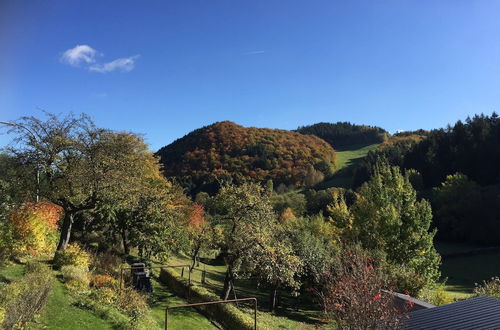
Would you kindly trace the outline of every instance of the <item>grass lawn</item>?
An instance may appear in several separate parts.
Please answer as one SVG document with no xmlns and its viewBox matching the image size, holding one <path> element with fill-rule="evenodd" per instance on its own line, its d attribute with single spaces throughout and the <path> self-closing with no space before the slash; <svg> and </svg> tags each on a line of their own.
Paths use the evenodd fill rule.
<svg viewBox="0 0 500 330">
<path fill-rule="evenodd" d="M 56 280 L 46 305 L 41 314 L 38 318 L 36 323 L 31 323 L 29 328 L 36 329 L 113 329 L 107 322 L 93 315 L 91 312 L 80 309 L 71 305 L 72 301 L 64 286 L 60 281 Z M 0 267 L 0 276 L 10 281 L 21 278 L 24 274 L 25 265 L 19 264 L 10 264 Z"/>
<path fill-rule="evenodd" d="M 217 329 L 208 319 L 191 308 L 185 309 L 176 309 L 169 312 L 169 328 L 174 330 L 177 329 L 198 329 L 202 330 L 209 329 Z M 188 302 L 170 293 L 165 286 L 163 286 L 155 280 L 153 280 L 153 295 L 155 302 L 152 307 L 151 312 L 160 329 L 164 329 L 165 309 L 168 306 L 172 306 L 184 304 Z"/>
<path fill-rule="evenodd" d="M 63 330 L 70 329 L 115 329 L 117 325 L 110 319 L 101 318 L 92 311 L 80 308 L 74 305 L 75 300 L 61 281 L 56 279 L 46 305 L 42 311 L 40 316 L 36 318 L 36 323 L 30 323 L 30 329 L 59 329 Z M 217 329 L 207 318 L 192 309 L 179 309 L 169 313 L 170 317 L 169 327 L 174 330 L 177 329 Z M 154 290 L 153 297 L 154 302 L 151 308 L 151 313 L 158 325 L 152 329 L 164 329 L 165 306 L 184 304 L 188 302 L 173 295 L 163 286 L 157 282 L 153 281 Z M 8 281 L 12 281 L 21 278 L 24 274 L 25 266 L 21 264 L 11 264 L 0 267 L 0 277 Z M 120 314 L 111 307 L 110 313 Z"/>
<path fill-rule="evenodd" d="M 7 280 L 7 281 L 11 281 L 20 278 L 24 275 L 25 265 L 19 264 L 7 264 L 9 265 L 4 265 L 0 266 L 0 278 L 3 278 Z"/>
<path fill-rule="evenodd" d="M 268 306 L 269 296 L 268 292 L 257 289 L 257 284 L 254 280 L 241 279 L 236 281 L 236 292 L 237 298 L 256 297 L 259 305 L 258 320 L 259 323 L 270 329 L 312 329 L 319 322 L 318 317 L 319 312 L 313 308 L 310 302 L 299 297 L 297 298 L 283 292 L 282 295 L 282 302 L 284 307 L 279 308 L 276 314 L 267 312 Z M 201 283 L 201 270 L 206 267 L 207 273 L 207 284 L 203 285 L 217 294 L 222 292 L 225 270 L 225 265 L 207 265 L 200 263 L 200 267 L 193 271 L 191 278 L 194 283 Z M 187 258 L 176 256 L 170 260 L 169 264 L 190 264 Z M 252 315 L 253 311 L 251 308 L 246 308 L 239 305 L 242 310 Z M 180 275 L 181 269 L 174 269 Z M 230 298 L 235 298 L 232 294 Z"/>
<path fill-rule="evenodd" d="M 38 323 L 33 327 L 40 329 L 109 329 L 113 329 L 111 324 L 95 315 L 90 311 L 84 310 L 72 305 L 73 300 L 63 283 L 56 279 L 54 286 L 47 303 L 42 313 Z"/>
<path fill-rule="evenodd" d="M 347 167 L 355 165 L 371 151 L 377 148 L 380 144 L 363 145 L 365 144 L 358 144 L 342 148 L 336 149 L 337 161 L 337 170 Z"/>
<path fill-rule="evenodd" d="M 472 293 L 475 283 L 481 284 L 483 280 L 487 280 L 494 276 L 500 276 L 500 252 L 496 252 L 494 253 L 486 253 L 481 255 L 477 255 L 451 258 L 444 258 L 442 265 L 442 276 L 448 278 L 447 285 L 449 287 L 449 291 L 468 294 Z"/>
<path fill-rule="evenodd" d="M 471 245 L 467 244 L 447 242 L 435 242 L 435 246 L 437 251 L 438 251 L 441 256 L 445 256 L 459 253 L 463 253 L 475 251 L 485 248 L 484 246 Z"/>
<path fill-rule="evenodd" d="M 317 185 L 316 189 L 326 189 L 332 187 L 350 188 L 352 183 L 352 169 L 360 163 L 363 158 L 367 155 L 369 151 L 374 150 L 380 145 L 378 144 L 365 145 L 363 144 L 358 144 L 336 150 L 337 160 L 337 168 L 336 173 L 331 178 Z"/>
<path fill-rule="evenodd" d="M 494 276 L 500 276 L 500 252 L 485 252 L 481 254 L 467 256 L 449 257 L 444 257 L 442 260 L 441 273 L 443 278 L 447 278 L 445 289 L 450 296 L 457 299 L 462 299 L 470 297 L 474 289 L 475 283 L 480 284 L 485 280 L 487 280 Z M 449 243 L 441 243 L 436 243 L 437 251 L 444 256 L 456 253 L 460 253 L 474 251 L 482 247 L 470 245 Z"/>
</svg>

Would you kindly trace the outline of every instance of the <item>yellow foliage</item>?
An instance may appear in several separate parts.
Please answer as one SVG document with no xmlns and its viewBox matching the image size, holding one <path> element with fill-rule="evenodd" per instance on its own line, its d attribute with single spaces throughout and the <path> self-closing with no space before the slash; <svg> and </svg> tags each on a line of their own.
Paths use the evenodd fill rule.
<svg viewBox="0 0 500 330">
<path fill-rule="evenodd" d="M 64 266 L 69 265 L 80 267 L 88 270 L 90 263 L 90 254 L 84 250 L 77 244 L 70 244 L 65 250 L 57 251 L 54 260 L 56 267 L 60 267 Z"/>
</svg>

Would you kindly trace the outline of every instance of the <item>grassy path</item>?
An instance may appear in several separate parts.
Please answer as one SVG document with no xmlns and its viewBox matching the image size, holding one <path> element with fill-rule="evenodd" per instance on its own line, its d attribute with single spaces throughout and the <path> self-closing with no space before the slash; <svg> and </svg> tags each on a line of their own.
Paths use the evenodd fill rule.
<svg viewBox="0 0 500 330">
<path fill-rule="evenodd" d="M 209 320 L 202 315 L 198 313 L 193 309 L 177 309 L 169 312 L 169 329 L 173 330 L 178 329 L 194 330 L 217 329 Z M 165 309 L 168 306 L 172 306 L 176 305 L 187 304 L 187 302 L 168 291 L 167 288 L 156 281 L 153 281 L 153 296 L 156 302 L 152 306 L 151 312 L 159 327 L 159 328 L 164 329 Z"/>
<path fill-rule="evenodd" d="M 33 328 L 38 329 L 59 329 L 63 330 L 70 329 L 112 329 L 111 324 L 95 315 L 91 311 L 84 310 L 72 305 L 73 302 L 70 295 L 62 283 L 58 280 L 56 280 L 51 294 L 45 307 L 44 311 L 41 316 L 38 324 Z"/>
</svg>

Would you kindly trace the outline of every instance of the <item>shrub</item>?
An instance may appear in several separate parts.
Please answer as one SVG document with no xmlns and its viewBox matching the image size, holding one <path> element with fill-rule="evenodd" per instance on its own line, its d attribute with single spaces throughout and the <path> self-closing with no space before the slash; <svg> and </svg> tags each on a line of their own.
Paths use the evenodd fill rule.
<svg viewBox="0 0 500 330">
<path fill-rule="evenodd" d="M 85 268 L 71 265 L 66 265 L 61 268 L 61 272 L 65 282 L 67 286 L 71 289 L 79 290 L 88 288 L 89 284 L 89 272 Z"/>
<path fill-rule="evenodd" d="M 54 265 L 58 268 L 69 265 L 80 267 L 88 270 L 90 263 L 90 254 L 84 250 L 77 244 L 70 244 L 65 250 L 61 250 L 56 252 L 54 260 Z"/>
<path fill-rule="evenodd" d="M 491 279 L 487 281 L 483 281 L 483 285 L 479 285 L 476 283 L 474 291 L 475 296 L 489 296 L 495 298 L 500 299 L 500 277 L 492 277 Z"/>
<path fill-rule="evenodd" d="M 98 275 L 94 275 L 91 282 L 91 286 L 96 288 L 100 288 L 104 287 L 109 288 L 117 288 L 119 284 L 117 280 L 113 277 L 109 275 L 108 275 L 96 274 Z"/>
<path fill-rule="evenodd" d="M 436 284 L 435 286 L 428 288 L 424 288 L 419 294 L 418 298 L 431 304 L 438 306 L 448 304 L 454 301 L 445 290 L 443 284 Z"/>
<path fill-rule="evenodd" d="M 49 202 L 42 202 L 38 203 L 27 203 L 10 210 L 7 216 L 7 225 L 10 229 L 13 241 L 14 241 L 13 252 L 15 256 L 20 256 L 44 254 L 52 253 L 57 239 L 57 222 L 61 216 L 61 208 Z"/>
<path fill-rule="evenodd" d="M 130 287 L 128 287 L 121 290 L 120 291 L 116 298 L 115 305 L 129 316 L 130 316 L 133 324 L 137 324 L 140 318 L 148 314 L 149 309 L 145 297 L 134 289 Z"/>
<path fill-rule="evenodd" d="M 385 263 L 383 266 L 384 270 L 383 271 L 386 275 L 386 279 L 389 284 L 394 287 L 394 289 L 402 293 L 407 294 L 411 296 L 417 296 L 425 286 L 429 284 L 426 279 L 414 270 L 410 268 L 406 268 L 402 266 Z"/>
<path fill-rule="evenodd" d="M 373 265 L 373 258 L 357 246 L 352 249 L 348 249 L 341 253 L 335 265 L 324 272 L 322 287 L 316 291 L 326 317 L 335 323 L 339 329 L 376 329 L 381 328 L 385 329 L 398 328 L 400 324 L 399 312 L 394 303 L 392 296 L 383 294 L 386 283 L 382 271 Z"/>
<path fill-rule="evenodd" d="M 98 287 L 100 288 L 95 288 L 92 290 L 91 297 L 95 299 L 95 301 L 106 304 L 113 304 L 116 300 L 117 296 L 117 292 L 115 289 L 108 287 Z"/>
<path fill-rule="evenodd" d="M 6 329 L 21 328 L 37 314 L 44 306 L 51 290 L 54 279 L 48 267 L 41 265 L 31 268 L 26 276 L 3 287 L 0 291 L 0 313 L 3 319 L 0 327 Z"/>
<path fill-rule="evenodd" d="M 110 252 L 105 252 L 96 255 L 92 260 L 92 263 L 91 267 L 94 272 L 101 274 L 108 274 L 117 277 L 120 275 L 120 268 L 124 261 L 117 255 Z"/>
</svg>

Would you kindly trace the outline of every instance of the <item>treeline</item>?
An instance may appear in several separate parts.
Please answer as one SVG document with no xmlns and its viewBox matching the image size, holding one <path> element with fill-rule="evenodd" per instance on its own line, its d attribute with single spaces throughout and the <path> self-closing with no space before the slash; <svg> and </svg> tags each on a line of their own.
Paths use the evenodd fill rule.
<svg viewBox="0 0 500 330">
<path fill-rule="evenodd" d="M 463 242 L 470 242 L 484 244 L 500 244 L 500 238 L 494 234 L 500 231 L 498 199 L 499 193 L 500 165 L 500 120 L 495 112 L 491 116 L 477 115 L 443 129 L 433 130 L 424 134 L 413 134 L 392 138 L 374 151 L 370 152 L 356 172 L 353 181 L 357 187 L 374 173 L 378 163 L 385 162 L 409 170 L 415 170 L 412 182 L 422 195 L 427 196 L 432 202 L 434 213 L 434 226 L 438 227 L 438 238 Z"/>
<path fill-rule="evenodd" d="M 323 122 L 312 125 L 299 127 L 297 131 L 303 134 L 315 135 L 326 141 L 335 148 L 341 148 L 359 144 L 372 144 L 384 142 L 389 136 L 388 132 L 381 128 L 376 126 L 356 125 L 348 122 L 327 123 Z"/>
<path fill-rule="evenodd" d="M 334 172 L 336 158 L 334 149 L 320 138 L 289 131 L 273 129 L 264 129 L 251 127 L 246 128 L 231 122 L 223 121 L 196 130 L 160 149 L 157 153 L 164 167 L 164 172 L 167 177 L 175 179 L 191 192 L 206 191 L 214 194 L 220 186 L 220 182 L 230 182 L 241 183 L 250 180 L 260 182 L 271 180 L 277 185 L 282 184 L 296 187 L 313 186 Z"/>
</svg>

